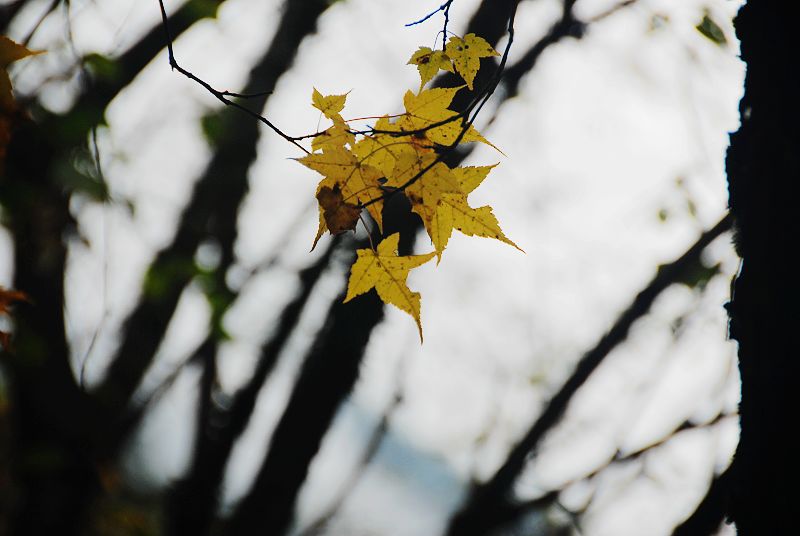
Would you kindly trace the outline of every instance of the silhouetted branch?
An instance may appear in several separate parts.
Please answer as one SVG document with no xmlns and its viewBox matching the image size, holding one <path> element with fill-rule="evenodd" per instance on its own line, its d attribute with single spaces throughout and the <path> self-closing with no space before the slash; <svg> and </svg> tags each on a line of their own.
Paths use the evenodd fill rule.
<svg viewBox="0 0 800 536">
<path fill-rule="evenodd" d="M 20 10 L 29 0 L 14 0 L 14 1 L 0 7 L 0 34 L 5 35 L 9 25 Z"/>
<path fill-rule="evenodd" d="M 58 6 L 62 0 L 51 0 L 50 4 L 47 8 L 40 16 L 26 35 L 21 42 L 24 46 L 28 45 L 31 39 L 43 22 Z"/>
<path fill-rule="evenodd" d="M 531 71 L 544 51 L 549 47 L 565 38 L 570 37 L 581 38 L 585 31 L 585 24 L 575 18 L 572 10 L 576 0 L 563 0 L 562 16 L 550 29 L 547 34 L 538 41 L 512 66 L 507 69 L 504 79 L 504 87 L 508 98 L 518 95 L 518 85 L 523 75 Z"/>
<path fill-rule="evenodd" d="M 595 23 L 603 20 L 613 15 L 619 11 L 632 5 L 636 3 L 639 0 L 626 0 L 615 5 L 596 15 L 587 21 L 587 24 Z"/>
<path fill-rule="evenodd" d="M 201 443 L 196 444 L 192 464 L 184 478 L 176 484 L 171 495 L 169 513 L 170 533 L 178 535 L 187 534 L 202 535 L 207 531 L 218 507 L 219 496 L 225 468 L 236 441 L 244 431 L 255 408 L 258 395 L 277 361 L 278 357 L 296 326 L 316 283 L 328 265 L 335 248 L 335 243 L 330 245 L 324 254 L 311 266 L 301 271 L 299 275 L 301 286 L 296 296 L 284 309 L 273 335 L 263 344 L 257 365 L 247 384 L 234 395 L 229 409 L 212 405 L 210 412 L 202 422 L 205 429 Z"/>
<path fill-rule="evenodd" d="M 511 2 L 507 16 L 506 28 L 508 39 L 500 60 L 499 65 L 496 65 L 492 75 L 488 78 L 480 77 L 484 82 L 479 90 L 470 95 L 471 101 L 465 108 L 455 113 L 450 117 L 415 130 L 383 131 L 371 128 L 371 133 L 381 133 L 393 136 L 406 136 L 422 134 L 432 129 L 458 120 L 462 122 L 459 133 L 450 145 L 440 147 L 437 156 L 431 163 L 424 167 L 398 187 L 385 193 L 381 197 L 359 204 L 359 207 L 364 208 L 375 203 L 384 201 L 414 184 L 436 165 L 448 159 L 456 150 L 472 126 L 482 108 L 493 94 L 502 78 L 509 53 L 514 40 L 514 24 L 518 2 Z M 449 3 L 444 12 L 449 12 Z"/>
<path fill-rule="evenodd" d="M 231 520 L 230 533 L 234 535 L 268 531 L 278 535 L 288 528 L 297 495 L 313 459 L 338 407 L 350 391 L 358 376 L 358 369 L 371 332 L 383 320 L 383 305 L 373 291 L 344 304 L 338 301 L 332 306 L 325 326 L 318 334 L 312 350 L 307 357 L 286 409 L 273 434 L 271 445 L 249 495 L 243 499 Z M 484 36 L 491 43 L 496 43 L 507 28 L 508 16 L 519 0 L 484 0 L 468 26 L 468 31 Z M 384 208 L 384 231 L 387 236 L 398 230 L 401 234 L 400 254 L 408 254 L 420 227 L 419 220 L 411 215 L 407 201 L 397 196 L 389 200 Z M 448 159 L 448 166 L 456 165 L 464 156 L 455 152 Z M 471 98 L 468 92 L 462 91 L 465 100 Z M 452 107 L 458 112 L 458 103 Z M 476 84 L 486 82 L 476 79 Z"/>
<path fill-rule="evenodd" d="M 735 417 L 731 414 L 721 413 L 709 422 L 697 423 L 686 421 L 662 439 L 635 451 L 627 452 L 617 451 L 613 457 L 606 463 L 587 474 L 563 484 L 558 489 L 550 491 L 538 498 L 531 500 L 513 503 L 508 510 L 509 514 L 507 522 L 521 517 L 529 512 L 544 510 L 552 506 L 557 505 L 565 512 L 569 514 L 573 523 L 577 523 L 579 518 L 592 503 L 589 503 L 579 510 L 571 510 L 562 505 L 558 501 L 561 492 L 569 486 L 577 482 L 593 479 L 610 467 L 634 461 L 672 440 L 678 433 L 689 430 L 706 429 L 715 425 L 725 419 Z M 685 532 L 682 536 L 701 536 L 702 532 Z M 721 512 L 717 527 L 722 516 Z"/>
<path fill-rule="evenodd" d="M 11 460 L 18 497 L 25 497 L 14 504 L 12 534 L 78 534 L 98 490 L 97 463 L 105 460 L 98 445 L 108 439 L 104 433 L 110 424 L 89 395 L 79 388 L 70 366 L 69 349 L 64 332 L 64 277 L 66 248 L 63 240 L 75 232 L 75 224 L 69 211 L 69 193 L 63 181 L 63 164 L 71 162 L 76 150 L 85 150 L 89 133 L 102 118 L 104 108 L 117 93 L 131 81 L 163 45 L 161 40 L 152 39 L 150 32 L 117 60 L 116 78 L 102 80 L 83 89 L 74 108 L 64 116 L 38 111 L 38 123 L 26 118 L 15 131 L 5 164 L 4 213 L 6 223 L 14 238 L 15 283 L 31 297 L 32 305 L 17 307 L 18 356 L 5 362 L 12 383 L 14 436 L 17 448 Z M 190 0 L 172 16 L 176 31 L 182 32 L 201 17 L 197 0 Z M 31 464 L 28 455 L 42 451 L 58 460 L 57 464 Z M 21 1 L 5 7 L 4 15 L 15 15 L 26 2 Z"/>
<path fill-rule="evenodd" d="M 443 31 L 446 41 L 446 32 L 447 22 L 449 15 L 449 10 L 454 0 L 449 0 L 424 17 L 416 21 L 409 23 L 405 24 L 406 27 L 408 27 L 420 24 L 426 21 L 441 11 L 444 13 L 445 19 L 444 29 Z"/>
<path fill-rule="evenodd" d="M 310 152 L 302 146 L 262 115 L 236 102 L 229 99 L 228 97 L 251 98 L 261 98 L 271 93 L 271 90 L 265 91 L 256 91 L 241 93 L 236 93 L 228 91 L 221 91 L 214 88 L 207 82 L 192 73 L 179 65 L 175 57 L 173 49 L 173 41 L 163 0 L 158 0 L 161 12 L 163 25 L 167 40 L 168 57 L 171 68 L 197 83 L 203 87 L 216 98 L 225 105 L 233 107 L 245 113 L 251 117 L 261 122 L 287 141 L 293 144 L 306 153 Z"/>
<path fill-rule="evenodd" d="M 40 128 L 30 120 L 23 120 L 17 126 L 8 149 L 3 179 L 3 221 L 14 237 L 14 287 L 26 293 L 31 301 L 17 305 L 15 312 L 16 324 L 13 355 L 3 350 L 3 375 L 7 375 L 13 388 L 9 390 L 14 442 L 10 463 L 17 495 L 26 499 L 12 502 L 10 534 L 55 534 L 76 535 L 96 485 L 95 471 L 85 446 L 98 420 L 87 395 L 78 388 L 69 361 L 69 349 L 64 330 L 64 272 L 67 252 L 63 237 L 75 224 L 69 211 L 68 196 L 61 185 L 51 180 L 49 164 L 55 149 Z M 30 455 L 36 452 L 55 452 L 61 462 L 57 465 L 30 462 Z"/>
<path fill-rule="evenodd" d="M 228 534 L 247 535 L 257 533 L 282 534 L 289 525 L 296 496 L 306 476 L 309 465 L 342 400 L 346 397 L 357 379 L 359 366 L 370 332 L 370 328 L 383 318 L 382 302 L 371 293 L 345 304 L 337 299 L 327 316 L 328 320 L 318 336 L 316 344 L 305 361 L 286 408 L 273 434 L 273 439 L 264 462 L 256 477 L 251 492 L 242 500 L 232 519 Z"/>
<path fill-rule="evenodd" d="M 171 244 L 159 253 L 150 268 L 141 301 L 125 323 L 122 343 L 103 383 L 96 391 L 98 399 L 113 415 L 125 411 L 128 401 L 153 357 L 184 288 L 195 275 L 193 270 L 180 268 L 192 259 L 199 244 L 206 239 L 216 239 L 224 253 L 231 250 L 236 234 L 236 215 L 241 201 L 248 190 L 247 173 L 256 156 L 256 148 L 260 133 L 257 123 L 240 114 L 228 113 L 222 115 L 225 135 L 221 137 L 216 151 L 197 184 Z M 316 18 L 312 3 L 290 1 L 271 44 L 251 72 L 245 93 L 255 95 L 251 100 L 253 106 L 260 109 L 264 107 L 268 95 L 279 79 L 291 66 L 300 41 L 314 30 Z M 167 279 L 158 292 L 149 291 L 147 285 L 151 278 Z"/>
<path fill-rule="evenodd" d="M 503 464 L 489 481 L 475 487 L 463 508 L 452 520 L 448 534 L 452 536 L 480 535 L 485 533 L 491 528 L 508 521 L 508 516 L 514 509 L 509 504 L 509 492 L 528 459 L 532 455 L 547 432 L 558 422 L 573 396 L 609 353 L 620 343 L 625 340 L 633 323 L 647 313 L 651 305 L 661 292 L 675 282 L 689 266 L 696 262 L 707 245 L 731 227 L 732 218 L 727 214 L 721 221 L 704 234 L 677 260 L 661 267 L 657 274 L 620 316 L 606 335 L 589 351 L 582 357 L 573 373 L 550 401 L 534 424 L 511 451 Z"/>
<path fill-rule="evenodd" d="M 366 448 L 354 471 L 352 472 L 334 501 L 317 519 L 296 536 L 316 536 L 322 533 L 330 522 L 339 512 L 346 499 L 351 495 L 361 480 L 365 472 L 378 452 L 381 446 L 389 428 L 390 421 L 403 401 L 403 395 L 401 379 L 403 374 L 398 370 L 395 376 L 397 380 L 391 403 L 384 411 L 379 422 L 368 439 Z"/>
</svg>

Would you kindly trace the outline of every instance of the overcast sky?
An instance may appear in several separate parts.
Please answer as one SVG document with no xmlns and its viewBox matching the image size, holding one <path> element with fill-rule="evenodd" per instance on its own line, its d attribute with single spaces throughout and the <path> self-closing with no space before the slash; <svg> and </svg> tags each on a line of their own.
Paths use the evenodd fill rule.
<svg viewBox="0 0 800 536">
<path fill-rule="evenodd" d="M 471 165 L 499 164 L 470 199 L 474 207 L 491 203 L 504 231 L 526 254 L 493 240 L 454 235 L 440 264 L 415 269 L 408 284 L 423 295 L 424 346 L 410 317 L 391 307 L 372 337 L 359 384 L 326 439 L 301 494 L 297 527 L 310 523 L 330 505 L 357 466 L 367 438 L 398 390 L 404 395 L 377 456 L 345 502 L 331 534 L 420 535 L 440 532 L 470 478 L 488 478 L 585 350 L 592 346 L 662 264 L 672 261 L 724 215 L 727 198 L 723 159 L 729 131 L 736 130 L 744 69 L 730 22 L 740 2 L 721 0 L 639 0 L 592 25 L 582 40 L 567 39 L 547 50 L 534 70 L 522 80 L 519 97 L 486 109 L 475 126 L 505 154 L 481 145 L 468 158 Z M 733 343 L 727 341 L 724 304 L 738 262 L 725 234 L 708 249 L 706 263 L 721 263 L 721 272 L 702 291 L 683 286 L 670 287 L 574 399 L 566 418 L 521 480 L 517 491 L 524 499 L 567 486 L 561 500 L 567 509 L 587 510 L 580 523 L 585 535 L 663 535 L 696 507 L 714 473 L 726 467 L 737 441 L 738 376 Z M 101 161 L 114 201 L 104 207 L 77 199 L 72 205 L 87 243 L 75 242 L 70 252 L 67 312 L 76 370 L 84 366 L 89 385 L 100 377 L 115 344 L 115 329 L 133 303 L 147 261 L 167 241 L 194 182 L 212 153 L 202 136 L 199 117 L 218 106 L 213 96 L 170 70 L 163 53 L 112 103 L 107 114 L 109 127 L 98 132 Z M 404 64 L 419 45 L 432 46 L 442 21 L 439 15 L 418 26 L 404 27 L 437 7 L 440 0 L 347 0 L 336 3 L 321 17 L 318 33 L 304 41 L 294 68 L 281 78 L 264 114 L 291 135 L 315 132 L 321 117 L 310 105 L 312 86 L 327 94 L 349 92 L 345 118 L 400 112 L 404 91 L 418 88 L 417 70 Z M 308 253 L 317 225 L 313 196 L 318 176 L 293 160 L 299 150 L 265 131 L 250 176 L 250 193 L 239 215 L 238 265 L 229 279 L 246 290 L 224 321 L 233 337 L 220 359 L 222 385 L 231 392 L 248 377 L 260 342 L 297 286 L 296 272 L 320 253 Z M 217 87 L 236 91 L 274 33 L 280 1 L 226 0 L 217 19 L 200 22 L 174 43 L 179 62 Z M 181 474 L 189 454 L 196 371 L 187 368 L 131 444 L 125 464 L 136 489 L 153 492 Z M 247 489 L 325 305 L 342 289 L 343 271 L 332 270 L 314 291 L 314 303 L 262 393 L 253 424 L 236 449 L 226 483 L 226 500 L 233 501 Z M 159 19 L 156 0 L 72 0 L 71 31 L 76 52 L 119 53 Z M 188 290 L 143 393 L 169 375 L 203 337 L 209 311 L 199 290 Z M 66 45 L 63 13 L 48 18 L 30 45 L 49 52 L 15 66 L 15 89 L 29 93 L 73 59 L 74 50 Z M 519 6 L 511 64 L 560 16 L 560 1 L 528 0 Z M 634 452 L 662 440 L 687 419 L 697 425 L 631 462 L 614 464 L 589 480 L 582 478 L 605 466 L 616 452 Z M 69 108 L 75 81 L 46 83 L 41 100 L 54 111 Z M 454 0 L 449 30 L 461 35 L 478 1 Z M 718 46 L 695 29 L 706 13 L 724 30 L 728 45 Z M 575 14 L 588 21 L 616 3 L 606 0 L 578 0 Z M 10 36 L 21 38 L 49 2 L 34 2 Z M 432 250 L 426 235 L 416 242 L 419 253 Z M 166 1 L 171 12 L 180 2 Z"/>
</svg>

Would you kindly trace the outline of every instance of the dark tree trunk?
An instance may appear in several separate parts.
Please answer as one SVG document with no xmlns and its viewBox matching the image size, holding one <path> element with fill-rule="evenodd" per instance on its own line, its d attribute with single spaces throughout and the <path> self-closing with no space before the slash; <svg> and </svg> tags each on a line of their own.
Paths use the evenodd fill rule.
<svg viewBox="0 0 800 536">
<path fill-rule="evenodd" d="M 797 86 L 790 82 L 794 74 L 793 61 L 789 61 L 789 53 L 797 50 L 795 22 L 786 3 L 749 1 L 735 21 L 744 59 L 747 63 L 745 95 L 740 105 L 742 127 L 732 138 L 727 160 L 731 208 L 737 223 L 737 248 L 743 260 L 741 272 L 735 282 L 730 309 L 730 332 L 739 344 L 739 359 L 742 382 L 741 413 L 741 438 L 733 463 L 733 479 L 728 513 L 742 536 L 797 534 L 796 508 L 798 465 L 797 446 L 788 436 L 797 423 L 797 380 L 800 370 L 796 340 L 792 341 L 800 316 L 797 312 L 798 288 L 794 267 L 788 261 L 790 249 L 797 245 L 796 212 L 785 205 L 797 199 L 797 182 L 800 177 Z"/>
</svg>

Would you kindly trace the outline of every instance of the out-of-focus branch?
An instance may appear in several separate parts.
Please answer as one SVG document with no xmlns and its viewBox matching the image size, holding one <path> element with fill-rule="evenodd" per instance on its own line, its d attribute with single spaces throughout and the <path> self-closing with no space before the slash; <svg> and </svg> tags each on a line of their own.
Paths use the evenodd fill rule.
<svg viewBox="0 0 800 536">
<path fill-rule="evenodd" d="M 0 34 L 6 34 L 8 27 L 14 18 L 21 9 L 29 0 L 14 0 L 14 1 L 0 7 Z"/>
<path fill-rule="evenodd" d="M 244 431 L 254 410 L 259 392 L 275 365 L 279 355 L 296 326 L 314 287 L 327 266 L 335 249 L 336 243 L 330 245 L 324 254 L 311 266 L 301 271 L 299 275 L 301 286 L 297 295 L 284 309 L 274 333 L 263 345 L 256 368 L 245 386 L 236 393 L 229 408 L 222 408 L 213 404 L 209 398 L 201 402 L 209 405 L 209 412 L 201 419 L 191 467 L 184 478 L 176 484 L 171 494 L 168 512 L 169 522 L 169 533 L 177 535 L 188 534 L 201 535 L 208 531 L 217 509 L 225 468 L 236 441 Z"/>
<path fill-rule="evenodd" d="M 85 515 L 97 492 L 97 445 L 110 424 L 90 396 L 78 387 L 70 365 L 69 350 L 64 331 L 64 276 L 66 253 L 65 238 L 75 231 L 75 224 L 69 210 L 69 193 L 63 186 L 63 165 L 70 165 L 75 151 L 85 149 L 90 130 L 97 125 L 108 102 L 137 75 L 162 45 L 151 37 L 152 31 L 117 60 L 117 76 L 85 88 L 73 110 L 62 117 L 39 111 L 37 123 L 25 117 L 15 130 L 5 164 L 3 199 L 5 222 L 14 239 L 15 284 L 31 297 L 31 303 L 17 308 L 17 354 L 5 362 L 12 385 L 13 432 L 17 449 L 12 454 L 11 465 L 17 494 L 25 500 L 14 501 L 12 534 L 79 534 Z M 197 10 L 197 0 L 191 0 L 173 15 L 176 31 L 182 32 L 202 16 Z M 42 453 L 59 463 L 32 463 L 30 456 Z M 4 13 L 14 16 L 26 2 L 20 1 L 5 7 Z M 23 107 L 28 103 L 20 98 L 19 105 Z"/>
<path fill-rule="evenodd" d="M 382 303 L 375 295 L 367 294 L 362 298 L 346 303 L 336 300 L 327 316 L 328 320 L 322 330 L 313 349 L 305 362 L 285 410 L 273 434 L 273 439 L 265 460 L 256 477 L 251 492 L 243 499 L 232 518 L 228 533 L 235 536 L 259 533 L 282 534 L 288 527 L 297 493 L 305 479 L 310 462 L 314 457 L 340 403 L 350 391 L 358 376 L 358 370 L 370 332 L 362 327 L 378 323 L 383 315 Z"/>
<path fill-rule="evenodd" d="M 538 41 L 513 65 L 508 68 L 504 77 L 504 88 L 508 99 L 518 94 L 518 86 L 522 76 L 531 71 L 545 50 L 554 44 L 568 37 L 581 38 L 585 31 L 585 23 L 576 19 L 573 13 L 573 7 L 576 0 L 564 0 L 561 18 L 552 26 L 545 36 Z"/>
<path fill-rule="evenodd" d="M 390 422 L 403 400 L 402 379 L 403 375 L 398 370 L 394 395 L 390 404 L 384 411 L 379 422 L 367 442 L 365 450 L 357 466 L 348 479 L 332 504 L 313 522 L 297 536 L 317 536 L 322 533 L 339 512 L 346 499 L 351 495 L 361 480 L 365 472 L 377 454 L 389 429 Z"/>
<path fill-rule="evenodd" d="M 523 76 L 534 68 L 544 51 L 554 44 L 566 38 L 581 39 L 590 25 L 601 21 L 613 15 L 623 9 L 635 4 L 639 0 L 626 0 L 614 6 L 586 21 L 581 21 L 574 17 L 572 10 L 576 0 L 565 0 L 563 5 L 562 16 L 549 30 L 544 37 L 531 46 L 519 60 L 507 69 L 502 83 L 506 93 L 506 98 L 517 96 L 519 89 L 519 84 Z"/>
<path fill-rule="evenodd" d="M 620 316 L 609 331 L 579 362 L 574 372 L 550 401 L 534 424 L 511 451 L 503 464 L 490 480 L 473 488 L 469 498 L 461 510 L 452 520 L 448 534 L 452 536 L 468 536 L 485 534 L 491 529 L 509 520 L 515 510 L 510 503 L 509 496 L 513 485 L 528 459 L 532 455 L 547 432 L 557 424 L 573 396 L 605 358 L 618 344 L 625 340 L 633 323 L 648 312 L 652 304 L 662 291 L 677 281 L 688 267 L 695 263 L 706 246 L 731 227 L 732 217 L 727 215 L 711 229 L 705 232 L 680 258 L 669 264 L 662 266 L 655 277 L 636 297 L 631 304 Z"/>
<path fill-rule="evenodd" d="M 32 38 L 43 22 L 52 12 L 54 12 L 62 0 L 52 0 L 50 4 L 44 12 L 40 16 L 29 31 L 26 36 L 22 39 L 21 44 L 27 46 Z"/>
<path fill-rule="evenodd" d="M 190 263 L 200 242 L 210 238 L 218 243 L 225 257 L 231 257 L 236 233 L 237 211 L 248 190 L 247 173 L 256 156 L 256 148 L 260 133 L 257 123 L 233 110 L 222 115 L 225 136 L 221 137 L 215 153 L 195 187 L 191 200 L 184 212 L 172 243 L 159 253 L 150 268 L 141 300 L 124 325 L 121 345 L 103 383 L 95 392 L 99 401 L 113 416 L 125 412 L 130 397 L 150 363 L 161 340 L 183 290 L 195 275 L 193 269 L 181 269 Z M 256 95 L 249 101 L 257 109 L 262 109 L 279 78 L 291 67 L 299 44 L 305 36 L 314 31 L 316 18 L 313 4 L 296 0 L 288 3 L 277 32 L 264 55 L 252 70 L 244 93 Z M 148 279 L 167 279 L 155 293 L 148 287 Z"/>
<path fill-rule="evenodd" d="M 383 320 L 383 303 L 371 292 L 344 304 L 337 301 L 331 308 L 326 325 L 318 334 L 311 353 L 307 358 L 284 413 L 272 437 L 270 448 L 249 495 L 242 500 L 230 523 L 230 533 L 235 535 L 267 531 L 277 535 L 286 530 L 292 514 L 296 497 L 319 446 L 331 423 L 336 410 L 349 393 L 358 376 L 358 371 L 371 331 Z M 471 20 L 467 31 L 483 36 L 494 45 L 507 28 L 507 16 L 520 0 L 484 0 Z M 387 201 L 384 211 L 384 230 L 387 235 L 397 230 L 401 232 L 400 253 L 409 252 L 419 228 L 419 220 L 411 216 L 408 204 L 398 195 Z M 468 105 L 471 95 L 463 91 L 466 102 L 454 103 L 453 107 L 456 112 Z M 464 156 L 455 152 L 447 159 L 448 166 L 456 165 Z M 484 82 L 476 79 L 476 87 Z"/>
<path fill-rule="evenodd" d="M 542 511 L 558 503 L 560 493 L 567 487 L 579 481 L 590 480 L 595 478 L 610 467 L 634 461 L 671 441 L 678 433 L 689 430 L 706 429 L 711 427 L 726 419 L 735 417 L 734 414 L 721 413 L 709 422 L 701 423 L 696 423 L 689 421 L 684 422 L 671 433 L 660 440 L 635 451 L 625 453 L 618 451 L 608 462 L 579 478 L 565 483 L 558 489 L 549 491 L 542 496 L 532 500 L 515 503 L 509 510 L 512 514 L 508 519 L 516 519 L 531 511 Z M 591 503 L 590 502 L 578 510 L 569 510 L 560 504 L 561 509 L 568 513 L 575 521 L 584 513 Z M 711 532 L 694 532 L 689 530 L 680 534 L 684 536 L 698 536 L 703 535 L 710 536 Z M 725 511 L 721 510 L 714 529 L 720 524 Z M 720 492 L 709 489 L 706 499 L 708 499 L 708 495 Z M 712 488 L 717 482 L 718 476 L 712 482 Z"/>
</svg>

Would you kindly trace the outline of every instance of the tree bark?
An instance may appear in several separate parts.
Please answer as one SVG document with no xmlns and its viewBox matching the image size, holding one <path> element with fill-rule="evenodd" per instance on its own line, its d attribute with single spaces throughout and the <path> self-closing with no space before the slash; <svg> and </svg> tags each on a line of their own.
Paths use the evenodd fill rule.
<svg viewBox="0 0 800 536">
<path fill-rule="evenodd" d="M 742 383 L 740 408 L 741 436 L 732 466 L 733 486 L 728 515 L 734 521 L 741 536 L 797 534 L 796 508 L 798 467 L 796 442 L 789 439 L 788 432 L 797 421 L 797 381 L 800 371 L 796 339 L 798 286 L 788 251 L 796 242 L 796 216 L 797 182 L 800 177 L 800 141 L 796 84 L 791 82 L 794 70 L 785 53 L 797 50 L 795 22 L 786 3 L 750 1 L 741 11 L 735 22 L 743 57 L 747 64 L 745 95 L 740 104 L 742 127 L 732 137 L 727 159 L 731 209 L 736 220 L 736 245 L 742 260 L 741 271 L 735 282 L 730 307 L 730 334 L 739 344 L 739 365 Z"/>
</svg>

